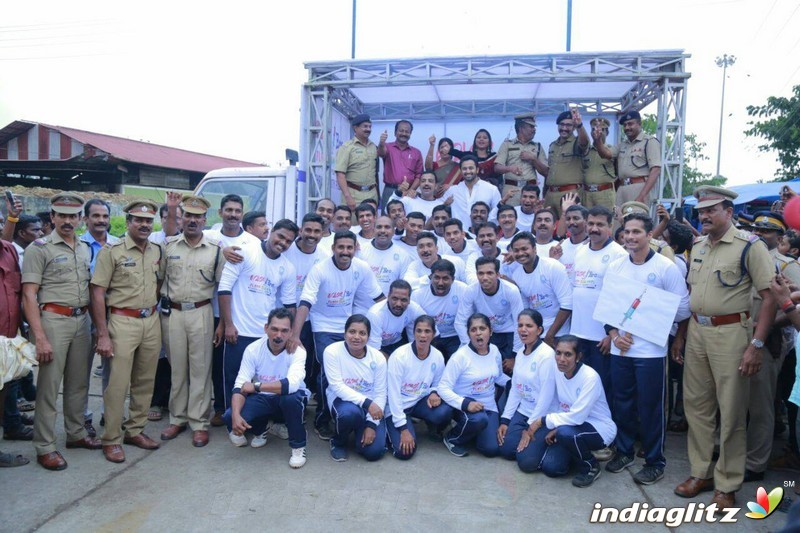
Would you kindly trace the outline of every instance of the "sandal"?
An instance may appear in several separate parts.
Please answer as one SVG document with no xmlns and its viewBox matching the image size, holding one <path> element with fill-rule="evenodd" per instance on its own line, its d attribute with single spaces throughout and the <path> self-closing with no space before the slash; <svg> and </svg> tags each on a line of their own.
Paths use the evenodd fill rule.
<svg viewBox="0 0 800 533">
<path fill-rule="evenodd" d="M 148 413 L 147 417 L 149 421 L 158 421 L 162 420 L 162 409 L 159 407 L 151 407 Z"/>
<path fill-rule="evenodd" d="M 668 431 L 673 432 L 682 433 L 688 431 L 688 422 L 684 419 L 680 419 L 669 423 L 668 427 Z"/>
<path fill-rule="evenodd" d="M 0 467 L 16 467 L 25 465 L 29 463 L 29 459 L 28 459 L 21 455 L 15 455 L 0 452 Z"/>
</svg>

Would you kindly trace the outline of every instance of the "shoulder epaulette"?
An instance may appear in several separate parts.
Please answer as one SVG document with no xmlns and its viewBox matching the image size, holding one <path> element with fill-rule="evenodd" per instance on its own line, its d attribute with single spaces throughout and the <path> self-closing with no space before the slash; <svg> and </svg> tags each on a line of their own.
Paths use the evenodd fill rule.
<svg viewBox="0 0 800 533">
<path fill-rule="evenodd" d="M 104 244 L 104 248 L 110 248 L 118 246 L 123 244 L 124 243 L 124 239 L 120 239 L 120 240 L 114 243 L 111 243 L 107 241 L 105 245 Z"/>
<path fill-rule="evenodd" d="M 751 243 L 755 243 L 761 239 L 756 235 L 742 230 L 737 230 L 734 237 L 747 241 Z"/>
<path fill-rule="evenodd" d="M 175 235 L 166 237 L 165 242 L 168 243 L 174 242 L 179 239 L 181 235 L 179 234 L 177 235 Z M 153 243 L 156 244 L 160 244 L 158 243 Z"/>
<path fill-rule="evenodd" d="M 697 244 L 706 240 L 707 239 L 707 235 L 701 235 L 696 237 L 695 236 L 694 244 Z"/>
</svg>

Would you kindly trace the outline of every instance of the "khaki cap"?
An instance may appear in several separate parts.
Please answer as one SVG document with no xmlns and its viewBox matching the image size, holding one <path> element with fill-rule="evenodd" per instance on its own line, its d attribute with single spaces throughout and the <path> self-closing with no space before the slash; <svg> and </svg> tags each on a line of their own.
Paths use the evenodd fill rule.
<svg viewBox="0 0 800 533">
<path fill-rule="evenodd" d="M 209 201 L 202 197 L 189 194 L 183 195 L 181 206 L 184 212 L 195 214 L 206 214 L 211 205 Z"/>
<path fill-rule="evenodd" d="M 515 121 L 519 121 L 531 125 L 536 126 L 536 118 L 534 113 L 525 113 L 523 114 L 519 114 L 514 117 Z"/>
<path fill-rule="evenodd" d="M 83 198 L 74 193 L 64 192 L 62 193 L 57 193 L 50 198 L 51 210 L 57 213 L 66 214 L 78 214 L 82 211 L 84 203 Z"/>
<path fill-rule="evenodd" d="M 695 207 L 698 209 L 710 207 L 726 200 L 732 201 L 739 196 L 735 191 L 721 187 L 705 185 L 697 188 L 693 194 L 698 201 L 697 205 Z"/>
<path fill-rule="evenodd" d="M 123 209 L 124 213 L 134 216 L 145 218 L 155 218 L 158 211 L 158 207 L 154 202 L 147 200 L 136 200 L 126 205 Z"/>
<path fill-rule="evenodd" d="M 641 202 L 635 201 L 630 201 L 625 203 L 621 206 L 621 210 L 623 217 L 630 214 L 635 213 L 640 213 L 644 214 L 649 215 L 649 209 L 647 205 Z"/>
</svg>

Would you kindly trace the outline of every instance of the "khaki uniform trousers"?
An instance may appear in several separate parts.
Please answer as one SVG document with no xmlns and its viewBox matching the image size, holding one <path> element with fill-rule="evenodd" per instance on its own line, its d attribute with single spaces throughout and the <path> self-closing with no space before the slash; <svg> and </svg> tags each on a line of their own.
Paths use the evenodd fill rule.
<svg viewBox="0 0 800 533">
<path fill-rule="evenodd" d="M 776 395 L 777 381 L 785 356 L 774 358 L 765 346 L 762 350 L 762 366 L 758 373 L 750 378 L 749 422 L 747 429 L 747 453 L 746 468 L 754 472 L 765 472 L 772 452 L 775 416 L 774 401 Z"/>
<path fill-rule="evenodd" d="M 749 343 L 752 333 L 752 324 L 744 326 L 740 323 L 720 326 L 702 326 L 690 318 L 685 354 L 684 371 L 684 407 L 689 428 L 688 435 L 688 452 L 691 469 L 691 476 L 703 479 L 713 478 L 716 490 L 727 492 L 739 491 L 743 482 L 746 454 L 746 419 L 750 388 L 750 379 L 742 376 L 738 370 L 742 356 Z M 715 466 L 711 463 L 714 447 L 717 409 L 720 413 L 719 430 L 720 454 Z"/>
<path fill-rule="evenodd" d="M 199 308 L 183 311 L 172 308 L 170 316 L 162 316 L 161 321 L 164 344 L 167 348 L 167 354 L 171 367 L 171 378 L 172 384 L 169 403 L 170 417 L 170 424 L 185 426 L 187 422 L 192 431 L 207 430 L 209 426 L 208 414 L 211 407 L 212 384 L 211 378 L 213 347 L 213 310 L 210 304 Z"/>
<path fill-rule="evenodd" d="M 646 182 L 636 183 L 628 185 L 624 185 L 617 188 L 616 195 L 616 203 L 615 205 L 620 207 L 625 203 L 631 201 L 635 201 L 640 192 L 644 189 Z M 648 198 L 644 203 L 649 206 L 653 199 L 655 187 L 651 191 Z"/>
<path fill-rule="evenodd" d="M 91 337 L 90 330 L 91 322 L 88 314 L 74 317 L 70 317 L 44 311 L 41 314 L 41 323 L 48 340 L 52 346 L 53 358 L 51 362 L 39 365 L 37 381 L 36 410 L 33 441 L 37 456 L 57 451 L 55 431 L 58 393 L 63 379 L 63 402 L 64 424 L 68 442 L 82 439 L 87 436 L 84 426 L 84 401 L 88 393 L 89 381 L 86 371 L 87 360 L 91 357 Z"/>
<path fill-rule="evenodd" d="M 122 444 L 123 430 L 127 436 L 135 436 L 142 432 L 145 426 L 153 391 L 156 368 L 161 348 L 161 330 L 158 316 L 154 314 L 145 318 L 135 318 L 110 313 L 108 327 L 115 355 L 107 360 L 110 365 L 109 382 L 103 393 L 105 412 L 105 430 L 102 436 L 102 445 Z M 123 422 L 125 396 L 130 386 L 129 417 Z"/>
<path fill-rule="evenodd" d="M 353 199 L 357 207 L 363 200 L 374 199 L 377 203 L 379 200 L 379 195 L 377 187 L 367 191 L 356 190 L 348 187 L 348 192 Z M 351 223 L 354 227 L 359 224 L 354 211 L 351 218 Z M 344 204 L 344 194 L 341 198 L 341 203 Z"/>
<path fill-rule="evenodd" d="M 613 187 L 602 191 L 596 191 L 592 192 L 584 190 L 582 200 L 584 206 L 588 209 L 599 205 L 607 208 L 613 212 L 616 199 L 616 193 Z"/>
<path fill-rule="evenodd" d="M 555 209 L 557 216 L 557 221 L 561 216 L 561 200 L 567 193 L 574 193 L 578 195 L 582 205 L 584 202 L 584 193 L 583 188 L 573 189 L 573 190 L 557 192 L 548 190 L 544 198 L 544 204 Z"/>
</svg>

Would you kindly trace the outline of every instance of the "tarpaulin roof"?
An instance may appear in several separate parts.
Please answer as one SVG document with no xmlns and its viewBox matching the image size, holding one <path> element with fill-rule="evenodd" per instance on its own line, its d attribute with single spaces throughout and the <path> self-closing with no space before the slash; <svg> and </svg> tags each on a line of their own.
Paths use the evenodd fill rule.
<svg viewBox="0 0 800 533">
<path fill-rule="evenodd" d="M 764 200 L 769 202 L 778 200 L 780 196 L 780 191 L 784 185 L 791 184 L 790 187 L 796 190 L 800 187 L 800 176 L 793 180 L 782 182 L 776 182 L 758 183 L 727 187 L 738 193 L 738 197 L 734 200 L 734 204 L 738 205 L 750 202 L 756 200 Z M 695 206 L 698 200 L 693 196 L 686 196 L 684 199 L 684 205 L 689 206 Z"/>
</svg>

